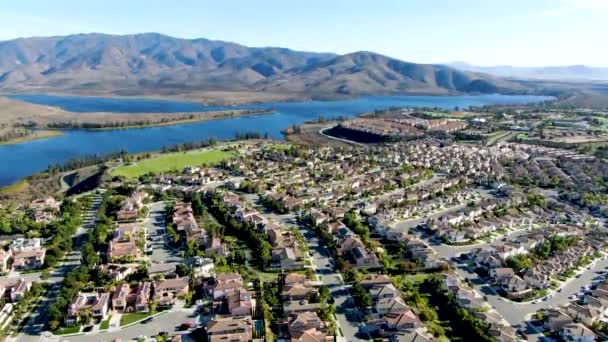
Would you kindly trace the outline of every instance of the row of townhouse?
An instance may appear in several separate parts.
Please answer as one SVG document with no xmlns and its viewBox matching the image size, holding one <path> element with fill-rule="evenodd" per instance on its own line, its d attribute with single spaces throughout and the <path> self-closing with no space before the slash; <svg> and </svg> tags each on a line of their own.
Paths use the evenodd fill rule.
<svg viewBox="0 0 608 342">
<path fill-rule="evenodd" d="M 414 337 L 416 341 L 430 341 L 434 338 L 427 333 L 426 329 L 417 315 L 404 301 L 400 291 L 395 287 L 391 280 L 387 275 L 379 274 L 370 274 L 360 281 L 360 285 L 369 293 L 372 299 L 372 313 L 370 317 L 360 328 L 362 332 L 385 338 L 391 338 L 396 339 L 409 337 L 410 338 Z"/>
<path fill-rule="evenodd" d="M 488 333 L 498 341 L 505 342 L 512 342 L 519 341 L 516 335 L 516 331 L 493 309 L 492 309 L 479 293 L 469 286 L 464 283 L 456 274 L 449 273 L 442 274 L 445 287 L 454 297 L 459 306 L 467 310 L 477 318 L 489 326 Z"/>
<path fill-rule="evenodd" d="M 183 242 L 186 243 L 191 241 L 195 241 L 204 246 L 208 241 L 208 234 L 203 228 L 199 227 L 197 222 L 194 216 L 194 212 L 191 206 L 191 203 L 182 203 L 173 205 L 172 220 L 173 225 Z"/>
<path fill-rule="evenodd" d="M 148 196 L 147 192 L 143 191 L 136 191 L 130 196 L 125 199 L 120 209 L 117 211 L 116 216 L 118 222 L 132 222 L 136 221 L 140 212 L 144 206 L 144 201 Z"/>
<path fill-rule="evenodd" d="M 344 257 L 344 258 L 353 268 L 374 269 L 381 267 L 381 264 L 374 252 L 367 248 L 361 240 L 359 236 L 346 227 L 344 226 L 336 233 L 337 237 L 336 249 L 338 254 Z"/>
<path fill-rule="evenodd" d="M 445 216 L 436 225 L 435 230 L 435 234 L 449 243 L 459 243 L 477 239 L 499 230 L 525 229 L 529 230 L 533 228 L 534 222 L 540 218 L 532 212 L 520 212 L 519 210 L 511 208 L 506 210 L 507 215 L 499 217 L 493 217 L 486 219 L 477 216 L 475 220 L 468 220 L 464 221 L 461 217 L 467 217 L 465 213 Z M 449 222 L 454 219 L 458 219 L 451 222 L 460 222 L 458 227 L 451 226 Z M 479 210 L 469 211 L 469 218 L 472 213 L 478 214 Z"/>
<path fill-rule="evenodd" d="M 527 296 L 535 289 L 545 289 L 549 287 L 553 277 L 563 274 L 579 264 L 581 257 L 593 258 L 597 256 L 598 250 L 602 245 L 597 243 L 594 236 L 587 238 L 578 228 L 561 226 L 555 226 L 548 230 L 544 229 L 534 230 L 503 242 L 494 244 L 488 247 L 474 249 L 469 253 L 478 268 L 485 269 L 490 277 L 491 281 L 506 293 L 508 297 L 513 299 Z M 520 254 L 526 254 L 543 242 L 551 235 L 566 234 L 582 235 L 584 238 L 560 253 L 544 260 L 528 269 L 515 272 L 510 268 L 505 267 L 506 260 Z"/>
<path fill-rule="evenodd" d="M 79 292 L 76 297 L 72 300 L 68 306 L 65 318 L 65 324 L 69 326 L 77 324 L 82 320 L 84 312 L 90 312 L 91 318 L 100 321 L 106 319 L 111 308 L 117 312 L 149 312 L 149 308 L 150 300 L 154 300 L 161 306 L 172 306 L 178 298 L 186 294 L 190 289 L 189 285 L 190 279 L 187 277 L 159 280 L 154 282 L 142 282 L 134 286 L 124 283 L 117 286 L 112 293 L 108 292 L 101 292 L 89 293 Z"/>
<path fill-rule="evenodd" d="M 284 320 L 280 325 L 286 326 L 291 342 L 306 341 L 312 341 L 327 342 L 334 341 L 334 332 L 329 329 L 329 324 L 321 319 L 318 315 L 316 311 L 320 306 L 317 300 L 318 292 L 318 288 L 303 275 L 295 273 L 289 273 L 279 279 L 281 287 L 280 297 L 284 308 Z"/>
<path fill-rule="evenodd" d="M 253 338 L 254 322 L 252 318 L 252 308 L 253 304 L 252 295 L 244 286 L 242 277 L 237 273 L 220 274 L 214 279 L 206 284 L 205 288 L 208 296 L 213 299 L 216 316 L 208 322 L 206 329 L 210 341 L 251 341 Z M 320 319 L 316 312 L 320 305 L 314 301 L 319 291 L 305 276 L 297 273 L 289 273 L 281 276 L 279 280 L 281 288 L 280 296 L 284 307 L 284 321 L 279 325 L 286 326 L 291 342 L 306 341 L 329 342 L 334 340 L 333 334 L 329 329 L 329 325 Z"/>
<path fill-rule="evenodd" d="M 428 270 L 444 269 L 448 267 L 448 262 L 442 258 L 424 241 L 414 236 L 409 235 L 405 232 L 393 230 L 389 232 L 385 238 L 389 241 L 393 242 L 402 243 L 404 247 L 408 257 L 416 261 L 424 268 Z"/>
<path fill-rule="evenodd" d="M 544 326 L 550 331 L 559 334 L 564 340 L 586 342 L 594 342 L 599 338 L 591 329 L 596 322 L 605 321 L 608 310 L 608 284 L 602 283 L 588 293 L 579 301 L 570 303 L 564 308 L 552 308 L 543 313 Z"/>
<path fill-rule="evenodd" d="M 291 270 L 303 268 L 304 264 L 302 260 L 302 249 L 294 233 L 276 222 L 272 221 L 256 210 L 249 208 L 236 194 L 229 192 L 223 193 L 223 200 L 226 205 L 233 213 L 237 221 L 251 225 L 255 229 L 265 233 L 273 248 L 270 267 L 273 267 L 284 270 Z"/>
<path fill-rule="evenodd" d="M 162 174 L 151 179 L 151 182 L 162 187 L 176 185 L 197 186 L 201 186 L 213 182 L 224 180 L 226 176 L 223 170 L 216 168 L 200 168 L 193 166 L 186 166 L 181 174 Z"/>
<path fill-rule="evenodd" d="M 254 303 L 252 294 L 249 290 L 245 288 L 242 277 L 236 273 L 220 274 L 208 281 L 204 286 L 206 294 L 213 302 L 214 312 L 222 317 L 226 317 L 243 318 L 247 317 L 251 318 L 252 310 Z"/>
</svg>

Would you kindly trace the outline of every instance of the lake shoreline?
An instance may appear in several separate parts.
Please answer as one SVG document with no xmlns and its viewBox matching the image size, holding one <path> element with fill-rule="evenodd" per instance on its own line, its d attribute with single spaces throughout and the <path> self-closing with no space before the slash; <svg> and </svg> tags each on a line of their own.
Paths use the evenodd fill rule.
<svg viewBox="0 0 608 342">
<path fill-rule="evenodd" d="M 34 130 L 32 134 L 0 142 L 0 146 L 9 145 L 14 145 L 22 143 L 29 142 L 36 140 L 46 139 L 50 138 L 63 136 L 65 134 L 59 130 L 46 129 L 44 130 Z"/>
<path fill-rule="evenodd" d="M 179 119 L 162 122 L 152 122 L 148 124 L 128 124 L 124 126 L 114 126 L 110 125 L 102 127 L 86 127 L 97 124 L 93 122 L 83 122 L 80 127 L 65 127 L 55 128 L 58 130 L 69 130 L 92 131 L 108 131 L 119 130 L 140 129 L 191 124 L 209 121 L 236 118 L 241 117 L 270 115 L 275 111 L 271 109 L 261 109 L 259 110 L 240 110 L 220 112 L 204 112 L 198 117 L 190 119 Z M 176 113 L 158 113 L 160 114 L 169 116 L 162 118 L 170 118 L 171 115 L 180 115 Z M 101 123 L 98 125 L 103 125 L 107 123 Z M 118 114 L 121 115 L 130 115 L 128 114 Z M 199 113 L 191 113 L 194 114 L 201 114 Z"/>
<path fill-rule="evenodd" d="M 449 109 L 456 107 L 464 108 L 498 104 L 505 105 L 521 105 L 528 103 L 545 101 L 546 97 L 527 96 L 486 95 L 482 96 L 445 97 L 440 96 L 365 97 L 354 100 L 332 101 L 314 101 L 264 104 L 242 109 L 270 111 L 268 115 L 245 115 L 209 118 L 215 113 L 236 112 L 242 108 L 226 107 L 215 107 L 199 114 L 207 119 L 200 122 L 171 122 L 159 127 L 132 127 L 135 121 L 158 121 L 162 115 L 152 114 L 117 115 L 108 113 L 119 110 L 137 113 L 147 113 L 151 110 L 173 110 L 172 118 L 176 119 L 189 108 L 201 108 L 188 103 L 161 103 L 147 100 L 135 101 L 131 100 L 81 99 L 77 97 L 64 98 L 36 99 L 42 104 L 30 107 L 28 112 L 20 111 L 21 102 L 6 99 L 5 111 L 11 109 L 14 118 L 20 118 L 26 122 L 33 116 L 40 115 L 39 108 L 47 109 L 47 114 L 43 117 L 49 122 L 56 122 L 61 113 L 49 112 L 57 108 L 44 107 L 49 105 L 81 109 L 79 113 L 68 118 L 80 118 L 79 122 L 92 121 L 98 116 L 106 115 L 114 123 L 114 118 L 123 119 L 102 130 L 91 130 L 98 127 L 73 127 L 63 136 L 51 140 L 47 143 L 22 143 L 11 146 L 0 146 L 0 160 L 11 167 L 0 172 L 0 185 L 8 184 L 46 169 L 51 165 L 63 164 L 71 160 L 126 151 L 130 154 L 162 150 L 170 146 L 190 144 L 208 140 L 224 141 L 233 139 L 240 134 L 256 133 L 261 136 L 284 141 L 286 137 L 281 132 L 290 127 L 323 118 L 353 118 L 367 112 L 394 107 L 423 108 L 435 107 Z M 310 140 L 316 140 L 316 132 L 311 132 Z M 126 129 L 120 129 L 122 124 Z"/>
</svg>

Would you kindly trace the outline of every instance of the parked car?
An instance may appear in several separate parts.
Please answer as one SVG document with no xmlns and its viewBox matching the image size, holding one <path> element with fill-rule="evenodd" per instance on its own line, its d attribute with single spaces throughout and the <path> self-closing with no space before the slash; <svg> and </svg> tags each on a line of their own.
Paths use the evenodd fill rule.
<svg viewBox="0 0 608 342">
<path fill-rule="evenodd" d="M 181 324 L 178 329 L 181 330 L 186 330 L 191 329 L 194 325 L 193 323 L 189 322 L 185 322 Z"/>
<path fill-rule="evenodd" d="M 154 319 L 154 317 L 149 317 L 142 321 L 142 323 L 146 324 L 144 323 L 149 323 L 153 321 Z"/>
</svg>

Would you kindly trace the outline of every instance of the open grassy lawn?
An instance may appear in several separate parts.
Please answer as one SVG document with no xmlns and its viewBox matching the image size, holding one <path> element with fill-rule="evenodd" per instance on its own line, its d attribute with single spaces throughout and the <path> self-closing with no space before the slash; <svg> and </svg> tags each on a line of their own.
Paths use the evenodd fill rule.
<svg viewBox="0 0 608 342">
<path fill-rule="evenodd" d="M 20 180 L 20 181 L 14 183 L 10 185 L 6 186 L 0 188 L 0 194 L 15 194 L 21 192 L 27 188 L 28 184 L 28 182 L 24 180 Z"/>
<path fill-rule="evenodd" d="M 121 327 L 143 319 L 151 315 L 151 313 L 147 312 L 144 312 L 140 313 L 127 313 L 122 315 L 120 321 L 120 325 Z"/>
<path fill-rule="evenodd" d="M 284 150 L 288 150 L 293 147 L 293 144 L 285 143 L 269 143 L 264 146 L 264 148 L 271 149 L 279 150 L 280 151 Z"/>
<path fill-rule="evenodd" d="M 112 315 L 109 315 L 107 319 L 101 322 L 100 327 L 101 330 L 105 330 L 109 329 L 110 321 L 112 317 Z"/>
<path fill-rule="evenodd" d="M 77 325 L 76 326 L 66 327 L 59 329 L 53 333 L 56 335 L 61 335 L 72 334 L 80 332 L 80 330 L 81 326 Z"/>
<path fill-rule="evenodd" d="M 429 274 L 423 273 L 416 273 L 418 274 L 409 275 L 408 274 L 407 279 L 411 281 L 420 283 L 424 281 L 427 277 L 428 279 Z"/>
<path fill-rule="evenodd" d="M 145 160 L 128 165 L 120 166 L 116 168 L 112 171 L 112 175 L 117 176 L 123 176 L 129 178 L 136 178 L 151 172 L 158 173 L 171 171 L 175 170 L 180 171 L 187 166 L 194 166 L 211 165 L 235 156 L 235 153 L 216 150 L 208 150 L 204 151 L 194 151 L 170 153 L 161 155 L 157 157 Z"/>
</svg>

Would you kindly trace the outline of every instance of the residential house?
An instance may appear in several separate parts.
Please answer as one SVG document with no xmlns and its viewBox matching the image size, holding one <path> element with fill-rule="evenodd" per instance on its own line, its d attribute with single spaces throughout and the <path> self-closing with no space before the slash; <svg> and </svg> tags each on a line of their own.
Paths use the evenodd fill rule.
<svg viewBox="0 0 608 342">
<path fill-rule="evenodd" d="M 203 245 L 207 243 L 207 235 L 206 231 L 198 227 L 198 225 L 194 216 L 193 210 L 190 203 L 184 203 L 180 204 L 176 204 L 173 209 L 172 223 L 179 234 L 182 240 L 186 242 L 191 241 L 196 241 Z"/>
<path fill-rule="evenodd" d="M 516 332 L 511 326 L 507 326 L 501 323 L 491 323 L 487 333 L 496 340 L 500 342 L 517 342 L 521 340 L 516 336 Z"/>
<path fill-rule="evenodd" d="M 77 324 L 79 322 L 81 313 L 86 310 L 90 310 L 91 318 L 98 320 L 103 320 L 107 316 L 110 297 L 109 293 L 97 293 L 89 294 L 80 292 L 68 306 L 67 313 L 65 319 L 65 324 L 69 326 Z"/>
<path fill-rule="evenodd" d="M 196 255 L 192 260 L 192 265 L 194 272 L 194 276 L 197 278 L 209 278 L 215 276 L 215 267 L 213 259 L 209 258 L 203 258 Z"/>
<path fill-rule="evenodd" d="M 28 281 L 23 278 L 4 278 L 0 280 L 0 298 L 4 297 L 8 298 L 10 302 L 14 303 L 21 299 L 31 288 L 32 282 Z"/>
<path fill-rule="evenodd" d="M 61 202 L 56 200 L 52 197 L 46 197 L 48 198 L 41 199 L 37 199 L 33 201 L 29 204 L 29 208 L 35 210 L 49 210 L 58 211 L 60 210 Z"/>
<path fill-rule="evenodd" d="M 0 273 L 3 273 L 8 271 L 8 265 L 9 261 L 12 256 L 11 252 L 8 252 L 3 249 L 0 248 Z"/>
<path fill-rule="evenodd" d="M 161 280 L 154 282 L 154 298 L 160 306 L 164 306 L 173 305 L 176 299 L 181 296 L 186 294 L 189 290 L 189 277 L 178 278 Z"/>
<path fill-rule="evenodd" d="M 126 224 L 119 224 L 114 233 L 114 238 L 108 243 L 108 256 L 111 261 L 133 261 L 141 255 L 138 245 L 142 243 L 141 238 L 143 237 L 141 233 L 142 232 L 140 226 L 136 223 L 130 223 Z"/>
<path fill-rule="evenodd" d="M 366 289 L 369 289 L 375 286 L 384 285 L 392 285 L 392 282 L 388 275 L 380 274 L 370 274 L 360 281 L 360 285 Z"/>
<path fill-rule="evenodd" d="M 503 281 L 507 279 L 513 278 L 515 275 L 514 271 L 510 268 L 493 268 L 495 269 L 490 269 L 489 274 L 489 275 L 492 279 L 493 282 L 498 283 Z"/>
<path fill-rule="evenodd" d="M 507 296 L 512 299 L 516 298 L 520 298 L 524 297 L 529 294 L 533 291 L 528 285 L 528 283 L 518 276 L 514 276 L 510 278 L 504 278 L 497 283 L 500 288 L 507 293 Z"/>
<path fill-rule="evenodd" d="M 392 284 L 384 284 L 380 285 L 374 285 L 370 290 L 369 288 L 369 293 L 373 300 L 378 300 L 384 298 L 394 298 L 400 296 L 400 291 Z"/>
<path fill-rule="evenodd" d="M 117 222 L 131 222 L 136 221 L 140 211 L 143 207 L 143 202 L 148 195 L 145 191 L 140 191 L 132 194 L 130 197 L 126 198 L 121 208 L 117 212 Z"/>
<path fill-rule="evenodd" d="M 283 270 L 290 270 L 299 269 L 303 267 L 302 263 L 298 261 L 299 257 L 297 251 L 292 247 L 277 247 L 272 250 L 271 263 L 274 266 L 279 268 Z"/>
<path fill-rule="evenodd" d="M 99 266 L 99 269 L 107 274 L 109 278 L 118 281 L 125 279 L 128 276 L 136 272 L 138 267 L 138 264 L 103 264 Z"/>
<path fill-rule="evenodd" d="M 301 285 L 305 285 L 308 281 L 307 277 L 305 275 L 297 273 L 289 273 L 285 276 L 283 281 L 284 285 L 294 285 L 298 284 Z"/>
<path fill-rule="evenodd" d="M 40 238 L 24 239 L 26 238 L 18 238 L 11 241 L 9 245 L 9 252 L 14 254 L 20 252 L 25 252 L 35 250 L 39 250 L 42 245 L 42 239 Z"/>
<path fill-rule="evenodd" d="M 403 298 L 399 296 L 393 297 L 381 297 L 375 301 L 373 306 L 376 313 L 380 314 L 393 313 L 406 312 L 410 309 L 406 303 L 404 302 Z"/>
<path fill-rule="evenodd" d="M 420 320 L 416 314 L 410 309 L 403 312 L 390 312 L 386 314 L 383 318 L 386 325 L 389 330 L 400 331 L 410 331 L 414 330 L 420 326 L 421 324 Z"/>
<path fill-rule="evenodd" d="M 291 315 L 288 321 L 289 331 L 292 341 L 298 341 L 304 333 L 312 329 L 319 331 L 324 330 L 326 326 L 325 322 L 318 317 L 317 313 L 313 311 L 310 311 L 297 314 Z"/>
<path fill-rule="evenodd" d="M 119 312 L 145 312 L 149 311 L 149 302 L 151 294 L 152 284 L 149 282 L 142 282 L 135 286 L 131 286 L 128 284 L 124 283 L 118 286 L 112 297 L 112 308 Z"/>
<path fill-rule="evenodd" d="M 214 253 L 218 256 L 223 256 L 225 257 L 230 255 L 230 252 L 226 245 L 222 243 L 220 238 L 216 237 L 207 240 L 207 245 L 205 251 L 213 252 Z"/>
<path fill-rule="evenodd" d="M 228 273 L 224 274 L 217 275 L 213 284 L 210 289 L 210 293 L 212 294 L 214 300 L 220 299 L 243 289 L 243 279 L 239 274 L 235 273 Z"/>
<path fill-rule="evenodd" d="M 580 323 L 569 323 L 562 327 L 560 334 L 564 341 L 587 342 L 593 342 L 597 340 L 597 337 L 595 333 L 584 325 Z"/>
<path fill-rule="evenodd" d="M 318 291 L 317 289 L 309 285 L 297 284 L 292 285 L 284 285 L 282 289 L 281 295 L 282 301 L 296 301 L 307 300 L 316 295 Z"/>
<path fill-rule="evenodd" d="M 544 316 L 545 325 L 551 332 L 559 331 L 565 326 L 569 324 L 574 322 L 570 316 L 560 309 L 551 309 L 546 312 Z"/>
<path fill-rule="evenodd" d="M 570 303 L 566 309 L 566 313 L 572 317 L 573 319 L 583 323 L 586 325 L 590 326 L 596 321 L 600 318 L 601 312 L 595 308 L 585 305 L 581 305 L 574 303 Z"/>
<path fill-rule="evenodd" d="M 539 289 L 544 289 L 549 287 L 550 283 L 550 277 L 551 273 L 545 273 L 540 270 L 536 269 L 530 269 L 525 272 L 523 279 L 532 287 Z"/>
<path fill-rule="evenodd" d="M 223 298 L 224 307 L 229 315 L 237 317 L 250 316 L 252 312 L 252 299 L 251 295 L 246 289 L 240 289 L 236 291 L 229 294 Z"/>
<path fill-rule="evenodd" d="M 13 259 L 12 268 L 16 270 L 28 270 L 40 268 L 44 265 L 44 262 L 46 254 L 46 248 L 40 248 L 36 249 L 32 249 L 24 251 L 18 252 L 14 252 Z"/>
<path fill-rule="evenodd" d="M 241 318 L 227 317 L 229 318 L 218 318 L 210 320 L 207 325 L 207 333 L 209 342 L 248 342 L 252 340 L 253 325 L 251 317 Z"/>
</svg>

